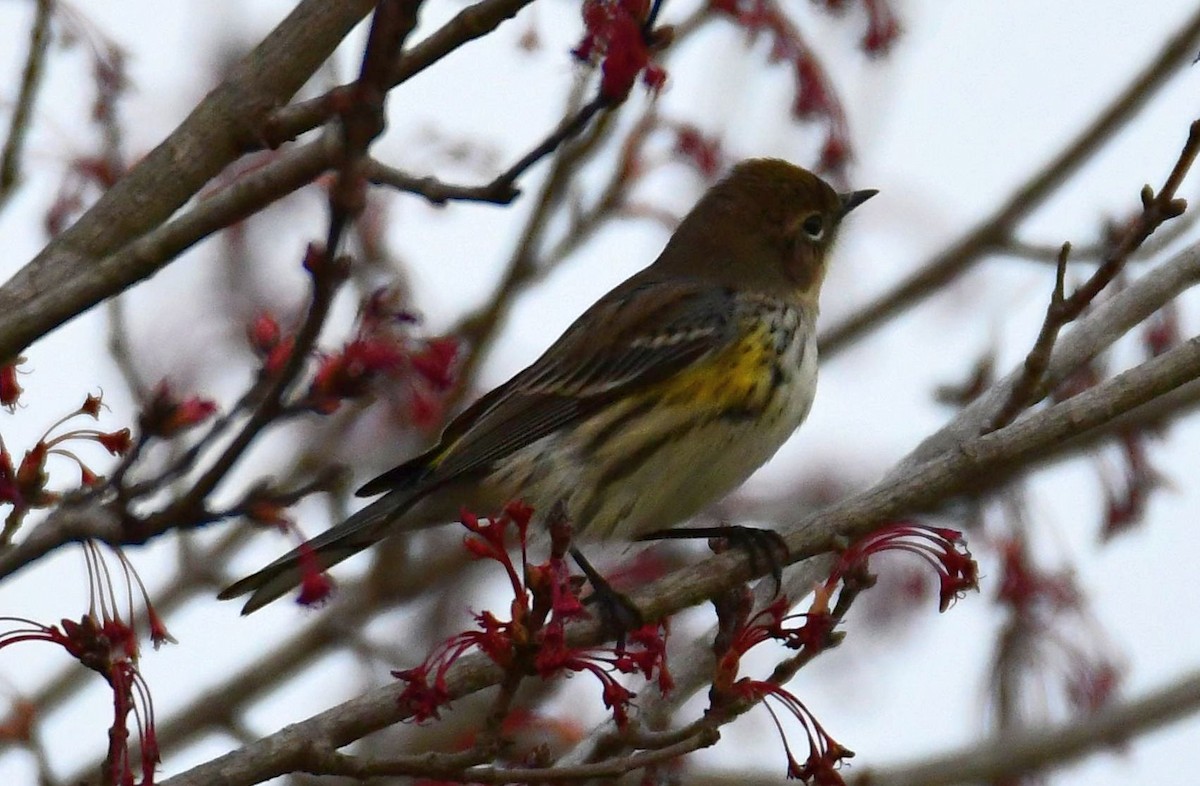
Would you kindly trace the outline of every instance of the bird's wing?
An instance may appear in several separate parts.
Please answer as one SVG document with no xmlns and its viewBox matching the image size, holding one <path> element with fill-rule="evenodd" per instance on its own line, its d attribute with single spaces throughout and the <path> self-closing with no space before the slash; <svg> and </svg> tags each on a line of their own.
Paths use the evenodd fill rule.
<svg viewBox="0 0 1200 786">
<path fill-rule="evenodd" d="M 634 280 L 600 300 L 571 326 L 556 343 L 529 367 L 467 409 L 448 426 L 437 447 L 369 482 L 358 493 L 367 496 L 407 485 L 416 492 L 489 467 L 492 463 L 569 424 L 582 420 L 608 401 L 660 381 L 723 348 L 735 339 L 731 290 L 698 282 L 662 282 Z"/>
</svg>

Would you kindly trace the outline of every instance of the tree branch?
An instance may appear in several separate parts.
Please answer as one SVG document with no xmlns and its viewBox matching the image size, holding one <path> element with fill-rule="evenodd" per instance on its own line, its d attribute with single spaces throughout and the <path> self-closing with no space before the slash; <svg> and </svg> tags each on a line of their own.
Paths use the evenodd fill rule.
<svg viewBox="0 0 1200 786">
<path fill-rule="evenodd" d="M 31 123 L 33 108 L 42 79 L 45 56 L 50 41 L 49 26 L 55 3 L 51 0 L 37 0 L 35 15 L 30 34 L 29 49 L 22 75 L 19 91 L 9 124 L 9 130 L 0 155 L 0 211 L 19 186 L 21 177 L 20 169 L 25 138 Z"/>
<path fill-rule="evenodd" d="M 864 771 L 848 782 L 853 786 L 939 786 L 969 782 L 995 782 L 1065 764 L 1093 752 L 1119 746 L 1131 739 L 1193 714 L 1200 710 L 1200 672 L 1194 672 L 1171 684 L 1137 699 L 1102 709 L 1080 720 L 1056 727 L 1030 730 L 994 738 L 962 751 L 934 758 L 915 765 Z"/>
<path fill-rule="evenodd" d="M 0 288 L 0 359 L 14 356 L 33 341 L 68 320 L 157 270 L 165 259 L 154 265 L 101 266 L 103 261 L 162 224 L 213 177 L 257 141 L 264 116 L 295 93 L 374 4 L 366 0 L 329 3 L 322 0 L 304 0 L 196 108 L 180 126 L 101 197 L 97 203 Z"/>
</svg>

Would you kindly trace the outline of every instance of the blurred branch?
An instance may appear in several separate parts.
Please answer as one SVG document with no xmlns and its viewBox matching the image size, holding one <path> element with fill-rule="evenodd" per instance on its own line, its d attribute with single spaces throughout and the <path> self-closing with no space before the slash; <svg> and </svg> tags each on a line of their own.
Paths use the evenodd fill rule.
<svg viewBox="0 0 1200 786">
<path fill-rule="evenodd" d="M 969 782 L 996 782 L 1063 765 L 1090 753 L 1122 746 L 1130 740 L 1160 728 L 1173 721 L 1200 712 L 1200 673 L 1195 672 L 1140 698 L 1102 709 L 1075 722 L 1052 728 L 1033 729 L 988 740 L 960 752 L 932 758 L 914 765 L 863 771 L 847 781 L 852 786 L 939 786 Z"/>
<path fill-rule="evenodd" d="M 928 296 L 967 270 L 984 256 L 1005 248 L 1016 226 L 1038 207 L 1108 140 L 1134 116 L 1179 68 L 1191 63 L 1200 40 L 1200 14 L 1199 10 L 1168 43 L 1147 68 L 1068 146 L 1015 191 L 991 217 L 923 265 L 905 281 L 822 334 L 820 344 L 822 357 L 828 358 Z"/>
<path fill-rule="evenodd" d="M 293 95 L 374 5 L 367 0 L 328 3 L 321 0 L 304 0 L 261 42 L 164 142 L 151 151 L 72 225 L 0 288 L 0 358 L 12 357 L 31 342 L 109 296 L 115 294 L 159 269 L 168 258 L 147 259 L 128 253 L 128 246 L 157 228 L 219 172 L 255 143 L 265 115 Z"/>
<path fill-rule="evenodd" d="M 50 40 L 49 29 L 55 3 L 51 0 L 37 0 L 34 18 L 29 35 L 29 48 L 22 74 L 19 91 L 10 120 L 8 133 L 0 157 L 0 212 L 18 188 L 21 178 L 21 160 L 26 136 L 31 124 L 33 108 L 42 80 L 46 53 Z"/>
<path fill-rule="evenodd" d="M 596 762 L 562 767 L 531 768 L 465 767 L 475 763 L 459 754 L 425 754 L 387 759 L 373 760 L 340 754 L 333 750 L 314 747 L 309 753 L 304 771 L 324 775 L 345 775 L 359 780 L 388 775 L 416 775 L 431 778 L 445 777 L 453 779 L 464 777 L 471 783 L 530 783 L 559 782 L 600 778 L 615 778 L 636 770 L 676 759 L 681 756 L 714 744 L 720 737 L 715 731 L 702 730 L 683 740 L 656 750 L 649 750 Z"/>
<path fill-rule="evenodd" d="M 484 36 L 515 15 L 534 0 L 484 0 L 461 11 L 442 27 L 401 55 L 390 75 L 389 87 L 394 87 L 406 81 L 466 43 Z M 326 122 L 336 114 L 350 85 L 341 85 L 320 96 L 280 108 L 272 112 L 266 120 L 263 141 L 268 147 L 276 147 Z"/>
<path fill-rule="evenodd" d="M 870 532 L 882 522 L 926 508 L 967 489 L 980 490 L 1015 467 L 1055 454 L 1069 435 L 1097 427 L 1200 376 L 1200 337 L 1196 337 L 1145 363 L 1057 405 L 1035 413 L 1007 427 L 970 440 L 914 468 L 812 514 L 784 532 L 793 562 L 837 548 L 837 544 Z M 203 783 L 224 786 L 256 783 L 269 777 L 303 769 L 314 746 L 336 748 L 407 717 L 398 700 L 402 687 L 390 684 L 165 781 L 172 786 Z M 748 555 L 732 550 L 670 575 L 631 596 L 647 619 L 660 619 L 733 588 L 757 575 Z M 447 672 L 445 685 L 450 697 L 459 697 L 497 683 L 503 673 L 484 656 L 465 656 Z M 569 646 L 594 645 L 603 639 L 602 627 L 594 621 L 569 627 L 567 638 Z"/>
</svg>

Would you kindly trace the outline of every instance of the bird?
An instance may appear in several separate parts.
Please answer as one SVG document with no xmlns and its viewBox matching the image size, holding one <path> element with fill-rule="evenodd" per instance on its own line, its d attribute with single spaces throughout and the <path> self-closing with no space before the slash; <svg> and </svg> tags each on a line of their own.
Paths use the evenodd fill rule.
<svg viewBox="0 0 1200 786">
<path fill-rule="evenodd" d="M 302 580 L 305 570 L 324 570 L 392 534 L 457 521 L 463 508 L 486 513 L 516 498 L 546 514 L 555 507 L 571 522 L 575 541 L 628 541 L 681 524 L 734 489 L 771 458 L 807 417 L 814 398 L 817 376 L 816 324 L 819 296 L 839 226 L 849 213 L 879 192 L 872 189 L 840 193 L 815 173 L 781 159 L 759 158 L 741 161 L 707 191 L 681 221 L 656 260 L 597 300 L 533 363 L 453 417 L 432 448 L 367 482 L 356 494 L 381 497 L 303 545 L 220 592 L 221 600 L 251 594 L 241 613 L 248 614 L 286 594 Z"/>
</svg>

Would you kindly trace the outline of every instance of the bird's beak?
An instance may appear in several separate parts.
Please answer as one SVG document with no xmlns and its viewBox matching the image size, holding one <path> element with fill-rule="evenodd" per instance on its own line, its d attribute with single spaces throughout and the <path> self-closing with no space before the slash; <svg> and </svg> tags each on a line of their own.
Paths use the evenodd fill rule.
<svg viewBox="0 0 1200 786">
<path fill-rule="evenodd" d="M 840 194 L 841 206 L 841 213 L 840 217 L 843 217 L 857 207 L 872 197 L 879 193 L 877 189 L 867 189 Z"/>
</svg>

